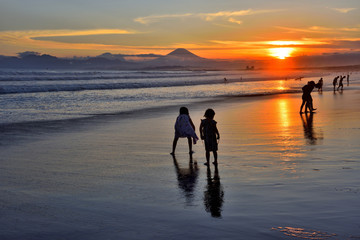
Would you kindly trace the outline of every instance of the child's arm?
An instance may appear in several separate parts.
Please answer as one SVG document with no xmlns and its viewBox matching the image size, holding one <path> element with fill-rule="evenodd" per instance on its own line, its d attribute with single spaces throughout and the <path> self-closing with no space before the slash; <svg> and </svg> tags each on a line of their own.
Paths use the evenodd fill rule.
<svg viewBox="0 0 360 240">
<path fill-rule="evenodd" d="M 216 125 L 215 126 L 215 133 L 217 137 L 217 139 L 220 139 L 220 135 Z"/>
<path fill-rule="evenodd" d="M 203 141 L 204 137 L 203 130 L 202 121 L 199 128 L 200 136 L 200 137 Z"/>
</svg>

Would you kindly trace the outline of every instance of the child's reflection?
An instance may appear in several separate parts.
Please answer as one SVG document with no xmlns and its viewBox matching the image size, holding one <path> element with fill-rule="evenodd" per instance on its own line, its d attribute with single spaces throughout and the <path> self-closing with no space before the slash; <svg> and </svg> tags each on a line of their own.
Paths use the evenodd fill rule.
<svg viewBox="0 0 360 240">
<path fill-rule="evenodd" d="M 212 179 L 210 167 L 208 165 L 207 168 L 207 184 L 206 189 L 204 192 L 204 203 L 205 209 L 206 211 L 211 213 L 211 216 L 217 218 L 221 218 L 222 204 L 223 206 L 224 198 L 224 192 L 222 186 L 220 182 L 220 178 L 218 169 L 217 165 L 215 165 L 214 176 Z"/>
<path fill-rule="evenodd" d="M 190 154 L 189 164 L 187 168 L 181 168 L 178 163 L 176 158 L 174 154 L 173 157 L 174 164 L 177 175 L 178 183 L 179 188 L 182 190 L 186 200 L 186 205 L 191 205 L 194 198 L 194 192 L 196 185 L 199 172 L 198 166 L 196 162 L 194 163 L 192 158 L 192 154 Z"/>
</svg>

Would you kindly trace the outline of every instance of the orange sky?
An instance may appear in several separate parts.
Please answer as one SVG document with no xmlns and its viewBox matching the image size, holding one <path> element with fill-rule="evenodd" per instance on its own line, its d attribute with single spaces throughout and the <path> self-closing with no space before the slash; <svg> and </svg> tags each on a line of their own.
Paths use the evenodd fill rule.
<svg viewBox="0 0 360 240">
<path fill-rule="evenodd" d="M 226 4 L 215 1 L 198 0 L 167 4 L 159 0 L 155 0 L 150 3 L 136 0 L 131 3 L 118 3 L 108 0 L 101 2 L 80 0 L 76 3 L 59 2 L 45 3 L 41 1 L 41 5 L 36 5 L 40 0 L 34 0 L 34 6 L 25 6 L 13 1 L 5 1 L 1 3 L 0 14 L 0 55 L 15 55 L 20 52 L 33 51 L 62 57 L 83 56 L 95 56 L 107 52 L 118 54 L 142 54 L 147 53 L 166 54 L 177 48 L 185 48 L 198 55 L 205 58 L 228 59 L 253 58 L 259 59 L 270 58 L 284 59 L 291 56 L 314 55 L 329 53 L 343 53 L 360 51 L 360 1 L 350 0 L 340 3 L 334 0 L 318 1 L 285 2 L 280 0 L 268 1 L 263 0 L 239 1 L 229 0 Z M 140 9 L 135 6 L 140 3 L 144 7 Z"/>
</svg>

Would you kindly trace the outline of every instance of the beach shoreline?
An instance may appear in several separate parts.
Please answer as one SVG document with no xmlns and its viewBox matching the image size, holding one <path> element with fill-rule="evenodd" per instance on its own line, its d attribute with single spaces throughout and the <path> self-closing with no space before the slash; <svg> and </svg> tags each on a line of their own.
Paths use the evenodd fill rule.
<svg viewBox="0 0 360 240">
<path fill-rule="evenodd" d="M 219 147 L 218 183 L 213 181 L 216 173 L 213 164 L 209 170 L 203 165 L 205 158 L 204 147 L 201 142 L 194 146 L 193 164 L 189 162 L 187 144 L 184 139 L 179 139 L 175 160 L 170 154 L 175 122 L 179 106 L 156 108 L 118 115 L 102 116 L 86 120 L 66 121 L 27 133 L 21 130 L 16 132 L 19 139 L 0 146 L 2 152 L 0 178 L 2 183 L 0 200 L 2 212 L 0 239 L 181 239 L 185 238 L 194 239 L 291 239 L 309 239 L 312 232 L 316 232 L 318 239 L 346 239 L 360 237 L 360 215 L 356 210 L 360 195 L 358 173 L 360 169 L 358 160 L 359 138 L 359 90 L 345 90 L 341 93 L 328 91 L 321 93 L 313 92 L 314 104 L 318 109 L 315 115 L 298 115 L 302 97 L 300 93 L 239 98 L 235 97 L 186 105 L 197 129 L 207 107 L 214 108 L 221 137 Z"/>
</svg>

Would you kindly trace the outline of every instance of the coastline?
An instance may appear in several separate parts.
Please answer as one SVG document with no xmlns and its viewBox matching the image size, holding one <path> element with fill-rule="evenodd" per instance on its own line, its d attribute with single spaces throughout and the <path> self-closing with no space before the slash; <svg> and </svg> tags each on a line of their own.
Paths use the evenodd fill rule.
<svg viewBox="0 0 360 240">
<path fill-rule="evenodd" d="M 314 104 L 318 109 L 316 114 L 307 117 L 298 113 L 301 102 L 301 94 L 284 94 L 246 98 L 229 98 L 207 102 L 189 104 L 190 115 L 197 128 L 206 108 L 213 107 L 220 134 L 218 175 L 220 184 L 213 184 L 214 166 L 210 167 L 210 174 L 202 164 L 205 160 L 204 148 L 201 142 L 194 146 L 193 160 L 197 165 L 190 165 L 186 141 L 179 139 L 176 155 L 176 164 L 170 155 L 174 122 L 178 113 L 178 107 L 157 108 L 118 115 L 96 117 L 90 120 L 80 120 L 74 124 L 70 121 L 28 134 L 21 133 L 20 141 L 0 146 L 2 151 L 1 186 L 1 206 L 2 212 L 0 238 L 5 239 L 131 239 L 180 239 L 184 238 L 199 239 L 217 238 L 272 239 L 286 238 L 289 233 L 296 239 L 306 238 L 311 231 L 318 231 L 317 238 L 342 239 L 360 236 L 360 215 L 356 211 L 360 194 L 358 175 L 360 169 L 358 159 L 360 119 L 358 90 L 344 90 L 342 94 L 325 91 L 321 94 L 313 92 Z M 222 217 L 212 217 L 205 204 L 215 205 Z"/>
</svg>

